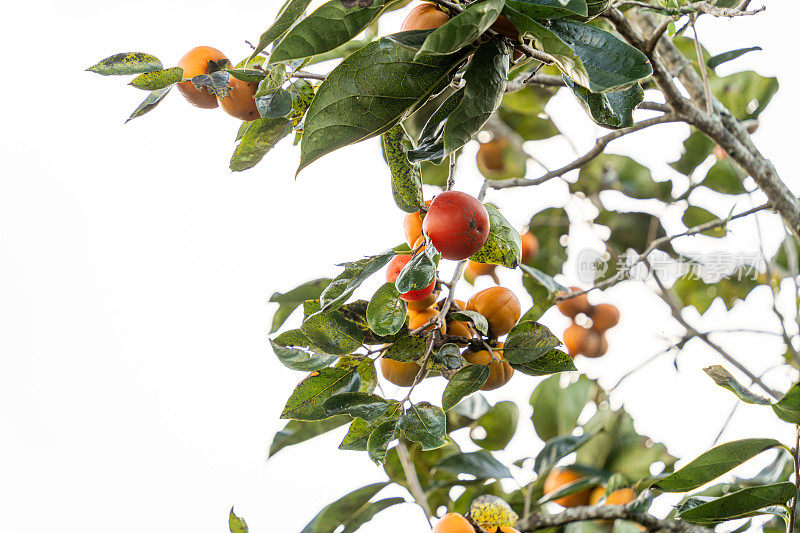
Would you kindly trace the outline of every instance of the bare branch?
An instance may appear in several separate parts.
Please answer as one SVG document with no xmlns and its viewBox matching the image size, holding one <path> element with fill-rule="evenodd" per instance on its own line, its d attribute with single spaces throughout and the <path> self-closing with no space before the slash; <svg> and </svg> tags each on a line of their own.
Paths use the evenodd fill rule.
<svg viewBox="0 0 800 533">
<path fill-rule="evenodd" d="M 730 18 L 742 16 L 751 16 L 759 13 L 765 11 L 766 7 L 761 7 L 757 9 L 749 11 L 741 7 L 747 4 L 743 2 L 739 6 L 732 8 L 722 8 L 705 1 L 694 2 L 680 7 L 665 7 L 638 0 L 622 0 L 615 5 L 618 6 L 635 6 L 659 12 L 665 15 L 674 16 L 708 14 L 717 17 L 726 17 Z"/>
<path fill-rule="evenodd" d="M 636 512 L 627 506 L 586 506 L 567 509 L 555 515 L 535 514 L 526 520 L 518 522 L 517 528 L 526 533 L 543 529 L 559 527 L 570 523 L 594 520 L 626 520 L 636 522 L 646 527 L 648 531 L 663 532 L 709 533 L 713 530 L 686 522 L 674 520 L 662 520 L 648 514 Z"/>
</svg>

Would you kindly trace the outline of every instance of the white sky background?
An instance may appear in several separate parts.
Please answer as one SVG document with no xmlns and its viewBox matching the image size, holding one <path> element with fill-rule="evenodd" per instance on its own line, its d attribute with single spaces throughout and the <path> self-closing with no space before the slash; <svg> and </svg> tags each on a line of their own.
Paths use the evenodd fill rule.
<svg viewBox="0 0 800 533">
<path fill-rule="evenodd" d="M 5 6 L 0 31 L 9 76 L 0 87 L 4 102 L 0 140 L 0 423 L 0 531 L 61 532 L 227 531 L 227 512 L 233 504 L 255 532 L 298 532 L 321 507 L 351 490 L 385 478 L 363 453 L 336 451 L 343 429 L 264 460 L 285 400 L 302 375 L 280 366 L 264 340 L 274 307 L 265 303 L 271 293 L 317 277 L 336 275 L 334 264 L 388 248 L 402 241 L 401 213 L 392 203 L 386 171 L 375 139 L 324 158 L 293 179 L 299 153 L 285 141 L 254 170 L 235 175 L 226 170 L 238 122 L 221 112 L 197 111 L 174 93 L 154 112 L 123 127 L 122 122 L 145 95 L 119 78 L 104 78 L 82 71 L 101 58 L 119 51 L 149 50 L 171 66 L 193 45 L 212 44 L 236 60 L 248 54 L 244 39 L 255 40 L 268 25 L 281 2 L 212 1 L 18 2 Z M 626 382 L 612 395 L 614 405 L 626 405 L 643 433 L 668 444 L 672 453 L 689 459 L 709 446 L 735 399 L 712 383 L 700 369 L 721 360 L 694 341 L 679 359 L 680 376 L 666 356 Z M 713 53 L 758 44 L 765 48 L 721 69 L 751 67 L 766 75 L 780 75 L 782 88 L 763 118 L 756 140 L 794 190 L 800 189 L 796 173 L 799 78 L 795 67 L 795 3 L 771 1 L 767 15 L 730 22 L 703 22 L 701 31 Z M 637 283 L 608 289 L 601 299 L 621 307 L 622 323 L 610 333 L 610 354 L 598 361 L 578 360 L 579 369 L 608 386 L 662 346 L 661 337 L 679 332 L 658 300 Z M 656 179 L 674 176 L 662 163 L 675 159 L 687 130 L 680 126 L 663 126 L 611 145 L 611 153 L 634 153 L 640 162 L 657 164 Z M 728 315 L 719 301 L 702 321 L 692 310 L 686 314 L 699 327 L 773 327 L 766 291 L 760 289 Z M 538 380 L 517 375 L 509 386 L 487 395 L 491 401 L 517 399 L 521 408 L 520 429 L 504 460 L 535 454 L 541 445 L 533 435 L 527 398 Z M 554 181 L 540 188 L 489 195 L 520 228 L 537 208 L 567 199 L 564 184 Z M 779 343 L 768 336 L 736 335 L 718 339 L 755 370 L 779 363 Z M 598 133 L 569 94 L 560 94 L 548 110 L 583 152 Z M 751 436 L 775 436 L 788 442 L 790 430 L 757 407 L 743 406 L 722 440 Z M 426 531 L 422 513 L 410 503 L 386 511 L 363 532 Z M 530 146 L 532 151 L 554 166 L 575 157 L 566 143 L 557 139 Z M 480 184 L 471 145 L 458 172 L 457 188 L 475 194 Z M 759 243 L 749 222 L 724 241 L 725 249 L 755 251 Z M 443 382 L 431 379 L 414 397 L 438 401 Z M 709 194 L 702 205 L 724 217 L 732 206 Z M 782 237 L 777 225 L 764 224 L 770 254 Z M 567 319 L 549 312 L 542 321 L 560 335 Z M 766 378 L 776 387 L 787 388 L 790 376 L 777 371 Z M 592 209 L 579 202 L 569 205 L 572 215 L 590 217 Z M 682 250 L 698 250 L 712 242 L 702 237 L 684 243 Z M 679 216 L 666 215 L 668 230 L 681 231 Z M 505 283 L 521 290 L 517 273 L 504 272 Z M 598 244 L 578 231 L 576 248 Z M 388 19 L 383 34 L 398 29 L 400 15 Z"/>
</svg>

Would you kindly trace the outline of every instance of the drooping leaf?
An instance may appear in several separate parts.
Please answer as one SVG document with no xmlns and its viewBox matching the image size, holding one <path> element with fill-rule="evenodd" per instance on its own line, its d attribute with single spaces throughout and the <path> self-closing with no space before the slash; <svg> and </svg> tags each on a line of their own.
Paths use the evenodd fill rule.
<svg viewBox="0 0 800 533">
<path fill-rule="evenodd" d="M 417 56 L 428 54 L 449 54 L 457 51 L 473 42 L 479 37 L 496 21 L 504 6 L 506 0 L 481 0 L 468 5 L 461 13 L 453 17 L 440 27 L 434 30 L 427 38 L 418 52 Z"/>
<path fill-rule="evenodd" d="M 396 289 L 401 293 L 405 293 L 414 290 L 420 290 L 429 286 L 435 277 L 436 271 L 436 265 L 429 255 L 429 246 L 425 251 L 417 254 L 406 264 L 399 274 L 395 282 Z"/>
<path fill-rule="evenodd" d="M 270 56 L 270 63 L 274 63 L 314 56 L 330 51 L 348 42 L 366 29 L 379 14 L 390 4 L 396 0 L 373 0 L 370 6 L 349 8 L 344 6 L 341 0 L 329 0 L 294 26 L 281 40 Z"/>
<path fill-rule="evenodd" d="M 467 365 L 456 372 L 456 373 L 449 381 L 444 390 L 442 398 L 442 408 L 446 411 L 450 409 L 460 402 L 463 398 L 477 391 L 484 385 L 488 378 L 490 373 L 490 369 L 488 365 Z"/>
<path fill-rule="evenodd" d="M 585 433 L 579 436 L 565 435 L 555 437 L 547 441 L 542 449 L 537 456 L 534 463 L 534 471 L 541 476 L 562 459 L 575 451 L 594 437 L 594 433 Z"/>
<path fill-rule="evenodd" d="M 344 392 L 330 397 L 323 402 L 323 407 L 326 413 L 330 416 L 341 414 L 345 414 L 368 421 L 372 421 L 382 416 L 391 405 L 387 400 L 375 394 L 362 392 Z"/>
<path fill-rule="evenodd" d="M 286 331 L 274 339 L 270 339 L 270 343 L 275 354 L 281 363 L 293 370 L 308 372 L 317 370 L 328 366 L 337 359 L 337 355 L 326 354 L 316 347 L 300 329 Z"/>
<path fill-rule="evenodd" d="M 633 112 L 644 99 L 644 92 L 640 84 L 636 83 L 627 89 L 604 93 L 596 93 L 577 84 L 564 75 L 565 81 L 592 120 L 599 125 L 611 129 L 619 129 L 634 126 Z"/>
<path fill-rule="evenodd" d="M 676 161 L 669 164 L 675 170 L 689 177 L 712 153 L 714 149 L 715 143 L 710 139 L 698 130 L 692 129 L 690 136 L 683 142 L 683 151 L 681 157 Z"/>
<path fill-rule="evenodd" d="M 534 362 L 554 348 L 560 345 L 561 341 L 546 327 L 535 322 L 519 322 L 509 333 L 503 348 L 503 358 L 511 364 L 525 364 Z"/>
<path fill-rule="evenodd" d="M 694 205 L 689 205 L 684 212 L 682 219 L 683 224 L 689 228 L 712 222 L 719 220 L 717 216 L 705 209 Z M 720 226 L 700 232 L 704 235 L 717 238 L 723 237 L 728 233 L 724 226 Z"/>
<path fill-rule="evenodd" d="M 298 420 L 323 420 L 330 417 L 324 409 L 323 404 L 327 399 L 334 395 L 358 390 L 361 384 L 359 373 L 354 369 L 333 368 L 329 367 L 313 372 L 306 378 L 299 383 L 288 400 L 280 418 Z"/>
<path fill-rule="evenodd" d="M 686 492 L 697 488 L 713 480 L 766 450 L 781 446 L 779 441 L 772 439 L 743 439 L 720 445 L 702 454 L 679 470 L 657 482 L 654 487 L 665 492 Z"/>
<path fill-rule="evenodd" d="M 707 173 L 701 185 L 720 193 L 733 195 L 747 192 L 742 182 L 746 175 L 730 158 L 726 158 L 715 163 Z"/>
<path fill-rule="evenodd" d="M 777 78 L 771 77 L 764 77 L 752 71 L 736 72 L 726 77 L 712 77 L 709 81 L 711 91 L 734 116 L 741 120 L 756 118 L 767 106 L 780 87 Z"/>
<path fill-rule="evenodd" d="M 747 53 L 754 51 L 760 51 L 763 49 L 759 46 L 753 46 L 755 47 L 742 48 L 722 53 L 712 57 L 707 60 L 707 66 L 711 69 L 715 69 L 720 65 L 738 58 Z"/>
<path fill-rule="evenodd" d="M 493 451 L 500 451 L 505 449 L 516 433 L 519 417 L 519 409 L 514 402 L 505 401 L 499 402 L 483 414 L 480 409 L 471 415 L 481 415 L 473 424 L 469 436 L 473 443 L 486 450 Z M 479 436 L 475 430 L 480 428 L 485 432 L 485 436 Z"/>
<path fill-rule="evenodd" d="M 405 503 L 405 499 L 401 497 L 390 497 L 370 503 L 354 516 L 350 518 L 341 533 L 354 533 L 363 525 L 370 521 L 380 512 L 388 508 L 398 504 Z"/>
<path fill-rule="evenodd" d="M 459 104 L 449 117 L 444 128 L 444 153 L 449 154 L 456 151 L 472 139 L 481 129 L 489 118 L 499 107 L 503 96 L 508 74 L 510 54 L 509 48 L 500 37 L 495 37 L 480 46 L 473 56 L 463 78 L 465 82 L 464 95 Z"/>
<path fill-rule="evenodd" d="M 105 76 L 112 75 L 129 75 L 157 71 L 163 69 L 163 65 L 159 59 L 150 54 L 140 52 L 117 53 L 102 60 L 86 70 Z"/>
<path fill-rule="evenodd" d="M 372 432 L 369 436 L 367 442 L 367 449 L 369 457 L 377 464 L 382 464 L 385 462 L 389 444 L 398 436 L 398 422 L 395 420 L 390 420 L 379 424 Z"/>
<path fill-rule="evenodd" d="M 351 421 L 350 417 L 344 415 L 318 421 L 306 421 L 290 420 L 283 429 L 276 433 L 270 446 L 268 458 L 274 455 L 283 448 L 293 445 L 301 443 L 345 425 Z"/>
<path fill-rule="evenodd" d="M 400 294 L 393 283 L 386 283 L 374 294 L 367 308 L 366 318 L 369 326 L 372 331 L 381 336 L 394 335 L 400 331 L 405 322 L 406 316 L 406 303 L 400 298 Z"/>
<path fill-rule="evenodd" d="M 770 400 L 761 396 L 755 394 L 741 384 L 726 370 L 721 366 L 717 365 L 713 365 L 704 369 L 704 372 L 719 386 L 728 390 L 734 394 L 742 401 L 750 404 L 761 405 L 770 405 Z"/>
<path fill-rule="evenodd" d="M 323 312 L 319 311 L 306 318 L 303 323 L 301 329 L 312 343 L 324 352 L 335 355 L 349 355 L 364 342 L 364 333 L 357 324 L 349 320 L 337 310 Z"/>
<path fill-rule="evenodd" d="M 365 46 L 348 57 L 330 73 L 321 85 L 307 113 L 301 149 L 300 170 L 324 155 L 337 149 L 383 133 L 391 128 L 416 104 L 447 85 L 452 71 L 464 59 L 464 52 L 446 56 L 429 56 L 414 60 L 415 49 L 405 44 L 420 46 L 428 31 L 396 33 L 392 39 L 384 38 Z M 404 45 L 397 40 L 402 38 Z"/>
<path fill-rule="evenodd" d="M 530 401 L 533 411 L 532 419 L 536 432 L 542 440 L 547 441 L 557 436 L 571 434 L 583 409 L 596 392 L 596 384 L 582 375 L 577 381 L 562 388 L 560 384 L 560 376 L 555 375 L 540 383 L 533 392 Z"/>
<path fill-rule="evenodd" d="M 464 96 L 464 88 L 460 88 L 449 96 L 428 119 L 420 133 L 417 147 L 408 152 L 408 156 L 412 162 L 423 162 L 422 170 L 424 174 L 424 164 L 433 165 L 440 165 L 445 156 L 443 139 L 445 126 L 450 116 L 460 104 Z M 448 164 L 442 165 L 449 171 Z M 443 176 L 445 181 L 447 176 Z"/>
<path fill-rule="evenodd" d="M 541 252 L 535 257 L 532 266 L 551 276 L 561 273 L 563 265 L 567 258 L 566 249 L 563 245 L 562 238 L 569 233 L 570 221 L 565 209 L 561 208 L 547 208 L 533 215 L 527 228 L 538 240 Z"/>
<path fill-rule="evenodd" d="M 301 305 L 304 301 L 317 299 L 330 282 L 330 278 L 321 278 L 303 284 L 285 293 L 277 292 L 273 293 L 269 300 L 270 303 L 278 303 L 279 307 L 273 317 L 270 333 L 276 332 L 296 308 Z"/>
<path fill-rule="evenodd" d="M 261 96 L 255 95 L 256 106 L 261 117 L 268 119 L 277 119 L 284 118 L 292 112 L 293 106 L 293 101 L 292 94 L 287 90 L 280 88 L 268 94 Z"/>
<path fill-rule="evenodd" d="M 532 361 L 525 363 L 512 363 L 511 366 L 516 370 L 531 376 L 543 376 L 557 373 L 577 370 L 571 357 L 562 351 L 557 349 L 553 349 L 548 351 L 543 355 Z"/>
<path fill-rule="evenodd" d="M 747 488 L 697 505 L 678 513 L 678 518 L 688 522 L 711 524 L 734 519 L 751 516 L 757 511 L 776 505 L 784 505 L 797 494 L 797 487 L 787 482 L 777 484 Z"/>
<path fill-rule="evenodd" d="M 404 144 L 406 135 L 402 127 L 398 124 L 382 135 L 382 144 L 384 157 L 390 169 L 391 175 L 391 186 L 393 197 L 397 206 L 402 210 L 408 213 L 412 213 L 420 210 L 424 204 L 422 189 L 421 175 L 419 166 L 410 162 Z"/>
<path fill-rule="evenodd" d="M 260 36 L 259 41 L 249 59 L 254 59 L 270 45 L 290 28 L 304 12 L 312 0 L 286 0 L 272 25 Z"/>
<path fill-rule="evenodd" d="M 169 86 L 162 89 L 152 91 L 134 111 L 125 122 L 126 123 L 151 111 L 160 103 L 169 92 L 173 86 Z"/>
<path fill-rule="evenodd" d="M 283 118 L 273 119 L 260 118 L 249 123 L 231 158 L 230 169 L 235 172 L 243 171 L 251 168 L 258 164 L 269 151 L 282 139 L 292 131 L 292 122 Z"/>
<path fill-rule="evenodd" d="M 356 261 L 337 265 L 345 268 L 340 275 L 333 279 L 320 296 L 321 310 L 326 311 L 336 309 L 344 304 L 361 284 L 373 274 L 388 264 L 395 254 L 393 249 L 382 254 L 371 256 Z"/>
<path fill-rule="evenodd" d="M 521 260 L 521 241 L 519 233 L 496 207 L 490 204 L 484 204 L 489 215 L 490 227 L 489 234 L 485 243 L 470 259 L 476 262 L 488 264 L 496 264 L 511 268 L 516 268 Z"/>
<path fill-rule="evenodd" d="M 358 418 L 352 421 L 348 431 L 339 446 L 340 449 L 347 450 L 368 451 L 368 440 L 373 431 L 385 422 L 392 421 L 396 424 L 402 411 L 400 402 L 393 400 L 388 400 L 389 406 L 385 413 L 374 420 L 368 421 Z"/>
<path fill-rule="evenodd" d="M 321 510 L 300 533 L 332 533 L 343 524 L 346 526 L 348 522 L 368 507 L 370 499 L 390 483 L 382 482 L 365 486 L 350 493 L 330 504 Z"/>
<path fill-rule="evenodd" d="M 466 474 L 475 476 L 478 479 L 497 479 L 510 478 L 511 474 L 508 468 L 486 451 L 477 451 L 479 452 L 462 453 L 450 456 L 446 458 L 437 465 L 438 470 L 451 472 L 455 474 Z"/>
<path fill-rule="evenodd" d="M 183 69 L 179 67 L 174 67 L 169 69 L 142 73 L 131 81 L 130 85 L 139 89 L 151 91 L 163 89 L 181 81 L 183 76 Z"/>
<path fill-rule="evenodd" d="M 228 74 L 237 79 L 249 83 L 258 83 L 264 79 L 267 75 L 265 71 L 253 68 L 231 68 L 227 69 L 224 69 Z"/>
<path fill-rule="evenodd" d="M 443 410 L 427 402 L 410 406 L 400 418 L 399 427 L 409 440 L 420 443 L 423 450 L 432 450 L 447 445 L 450 441 L 445 431 L 446 418 Z"/>
<path fill-rule="evenodd" d="M 248 533 L 248 527 L 244 519 L 237 516 L 234 512 L 234 508 L 231 509 L 229 516 L 229 529 L 230 533 Z"/>
</svg>

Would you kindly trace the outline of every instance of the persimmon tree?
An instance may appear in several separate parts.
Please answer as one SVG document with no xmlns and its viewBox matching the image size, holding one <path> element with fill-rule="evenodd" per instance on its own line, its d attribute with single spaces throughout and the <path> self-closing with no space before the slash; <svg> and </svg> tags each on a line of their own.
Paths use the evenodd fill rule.
<svg viewBox="0 0 800 533">
<path fill-rule="evenodd" d="M 779 83 L 749 70 L 721 77 L 715 68 L 755 49 L 745 48 L 710 57 L 695 27 L 699 16 L 719 21 L 761 13 L 749 0 L 432 0 L 428 3 L 395 0 L 330 0 L 310 11 L 310 0 L 287 0 L 247 57 L 235 64 L 214 48 L 198 47 L 171 69 L 150 53 L 119 53 L 88 69 L 102 75 L 137 75 L 130 84 L 149 93 L 128 120 L 150 113 L 174 87 L 199 108 L 221 108 L 242 120 L 229 168 L 236 172 L 255 167 L 283 138 L 292 137 L 301 157 L 298 172 L 337 149 L 378 136 L 387 166 L 386 183 L 405 218 L 406 241 L 343 264 L 336 278 L 319 278 L 270 298 L 278 307 L 270 328 L 273 353 L 287 367 L 304 374 L 281 414 L 288 422 L 272 441 L 269 455 L 345 425 L 349 426 L 339 449 L 364 452 L 384 470 L 374 483 L 333 501 L 310 521 L 303 533 L 351 532 L 405 498 L 375 498 L 389 484 L 403 486 L 440 533 L 553 530 L 576 531 L 703 531 L 737 519 L 741 531 L 754 522 L 765 531 L 794 531 L 798 523 L 798 442 L 781 442 L 770 435 L 719 444 L 679 468 L 665 446 L 637 433 L 627 412 L 609 408 L 608 392 L 579 372 L 581 357 L 601 357 L 608 347 L 604 332 L 619 322 L 619 310 L 601 302 L 603 289 L 622 282 L 644 284 L 660 297 L 684 332 L 664 352 L 679 353 L 691 340 L 707 345 L 719 355 L 720 364 L 704 369 L 712 382 L 797 429 L 800 424 L 800 383 L 780 391 L 721 346 L 718 333 L 695 326 L 683 311 L 691 306 L 703 315 L 717 297 L 730 309 L 757 286 L 768 286 L 775 304 L 763 311 L 772 314 L 785 350 L 768 356 L 795 377 L 800 366 L 797 325 L 800 314 L 800 203 L 751 138 Z M 598 212 L 592 223 L 606 247 L 605 264 L 584 288 L 562 286 L 571 220 L 561 203 L 534 213 L 522 236 L 497 207 L 484 203 L 487 191 L 539 186 L 551 180 L 562 180 L 575 201 L 590 202 Z M 757 221 L 756 215 L 778 219 L 787 236 L 780 248 L 750 279 L 738 275 L 753 265 L 737 264 L 719 278 L 710 280 L 680 246 L 690 236 L 722 237 L 733 220 Z M 589 151 L 553 170 L 535 159 L 536 142 L 562 134 L 544 108 L 561 91 L 570 93 L 595 123 L 608 130 Z M 671 122 L 690 125 L 682 156 L 670 164 L 680 178 L 659 182 L 635 158 L 604 153 L 615 140 Z M 494 456 L 516 434 L 520 408 L 513 401 L 490 404 L 479 391 L 502 387 L 512 377 L 531 382 L 534 431 L 544 444 L 515 463 L 528 477 L 519 489 L 508 492 L 501 483 L 512 471 Z M 455 294 L 480 276 L 495 276 L 495 268 L 515 269 L 534 303 L 522 310 L 518 295 L 498 285 L 461 302 Z M 480 139 L 477 167 L 486 179 L 473 194 L 454 191 L 463 147 Z M 720 197 L 742 197 L 756 206 L 719 217 L 693 193 L 700 188 Z M 774 461 L 753 478 L 733 478 L 728 472 L 768 450 L 777 450 Z M 414 390 L 423 379 L 443 376 L 440 401 L 419 401 Z M 575 321 L 565 332 L 553 332 L 538 321 L 553 306 Z M 623 212 L 606 207 L 608 190 L 632 200 L 649 200 L 647 209 Z M 401 8 L 409 13 L 400 32 L 383 32 L 382 15 Z M 655 499 L 677 493 L 684 497 L 667 516 L 648 512 Z M 690 267 L 671 280 L 652 265 L 654 258 Z M 363 282 L 386 268 L 386 284 L 357 300 Z M 659 214 L 678 213 L 687 230 L 667 233 Z M 382 393 L 378 368 L 385 379 L 407 389 L 398 398 Z M 464 432 L 481 451 L 464 453 L 450 436 Z M 230 511 L 230 531 L 247 532 L 245 521 Z M 791 313 L 777 305 L 780 293 L 793 293 Z M 295 310 L 303 314 L 298 329 L 285 326 Z"/>
</svg>

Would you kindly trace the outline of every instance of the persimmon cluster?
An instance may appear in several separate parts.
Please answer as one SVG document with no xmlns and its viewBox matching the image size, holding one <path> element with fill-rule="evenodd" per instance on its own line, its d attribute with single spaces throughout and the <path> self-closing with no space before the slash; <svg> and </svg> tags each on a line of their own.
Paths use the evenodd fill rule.
<svg viewBox="0 0 800 533">
<path fill-rule="evenodd" d="M 177 84 L 177 88 L 189 103 L 203 109 L 212 109 L 220 107 L 227 113 L 243 121 L 251 121 L 260 118 L 254 97 L 258 87 L 258 82 L 244 82 L 230 75 L 227 90 L 223 96 L 213 93 L 206 87 L 197 88 L 192 81 L 187 81 Z M 223 53 L 216 49 L 208 46 L 199 46 L 192 49 L 183 56 L 177 64 L 183 69 L 183 77 L 189 79 L 202 75 L 209 75 L 224 68 L 229 68 L 231 64 L 229 60 Z"/>
<path fill-rule="evenodd" d="M 570 493 L 552 500 L 556 503 L 566 508 L 590 505 L 624 505 L 630 503 L 638 496 L 633 488 L 625 487 L 615 488 L 609 491 L 609 486 L 602 484 L 592 484 L 574 492 L 569 491 L 570 486 L 577 488 L 585 484 L 591 477 L 591 473 L 575 467 L 553 468 L 544 481 L 544 495 L 554 494 L 558 491 L 564 491 Z"/>
<path fill-rule="evenodd" d="M 581 294 L 560 300 L 556 305 L 562 314 L 572 319 L 573 323 L 564 331 L 563 340 L 571 358 L 580 355 L 591 358 L 596 358 L 605 355 L 608 349 L 608 343 L 605 335 L 606 331 L 617 325 L 620 318 L 620 314 L 617 308 L 610 304 L 601 304 L 593 305 L 589 302 L 587 294 L 577 287 L 571 287 L 570 290 Z M 575 321 L 581 314 L 591 321 L 590 327 L 585 327 Z"/>
<path fill-rule="evenodd" d="M 444 318 L 439 318 L 445 300 L 439 301 L 439 283 L 435 278 L 426 288 L 401 293 L 400 297 L 406 301 L 409 330 L 416 334 L 438 336 L 440 340 L 452 343 L 466 350 L 461 354 L 469 364 L 489 366 L 490 374 L 481 390 L 493 390 L 506 384 L 511 378 L 514 371 L 502 355 L 503 343 L 497 340 L 511 331 L 521 318 L 521 305 L 516 295 L 507 288 L 497 286 L 478 292 L 466 301 L 453 300 Z M 448 190 L 425 203 L 427 210 L 406 214 L 403 223 L 406 241 L 412 253 L 393 257 L 387 268 L 386 281 L 394 284 L 400 274 L 417 254 L 425 253 L 426 237 L 443 258 L 460 261 L 470 257 L 482 247 L 488 237 L 489 223 L 487 210 L 478 200 L 468 194 Z M 417 362 L 404 362 L 381 357 L 380 365 L 383 376 L 396 385 L 407 387 L 412 385 L 422 369 Z M 460 311 L 476 312 L 486 319 L 488 330 L 484 336 L 471 322 L 452 317 Z"/>
</svg>

